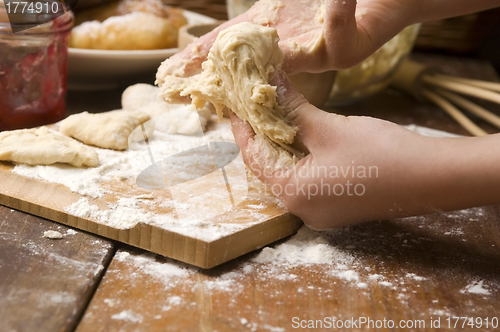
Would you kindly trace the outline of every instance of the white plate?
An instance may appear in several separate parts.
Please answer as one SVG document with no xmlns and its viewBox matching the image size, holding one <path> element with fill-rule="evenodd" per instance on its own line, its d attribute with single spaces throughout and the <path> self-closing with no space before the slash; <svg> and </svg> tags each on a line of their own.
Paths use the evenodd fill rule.
<svg viewBox="0 0 500 332">
<path fill-rule="evenodd" d="M 177 48 L 154 50 L 135 50 L 131 51 L 125 50 L 101 50 L 69 48 L 68 57 L 68 89 L 75 90 L 98 90 L 115 88 L 123 84 L 127 80 L 140 75 L 151 75 L 151 85 L 154 79 L 154 74 L 160 63 L 177 52 Z M 184 14 L 190 24 L 212 23 L 217 20 L 207 16 L 185 10 Z"/>
</svg>

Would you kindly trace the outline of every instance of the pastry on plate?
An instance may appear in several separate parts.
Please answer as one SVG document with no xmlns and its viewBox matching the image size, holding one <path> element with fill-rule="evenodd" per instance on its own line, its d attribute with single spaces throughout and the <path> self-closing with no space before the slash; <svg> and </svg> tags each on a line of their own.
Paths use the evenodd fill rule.
<svg viewBox="0 0 500 332">
<path fill-rule="evenodd" d="M 119 2 L 115 2 L 83 11 L 76 15 L 76 27 L 71 31 L 69 46 L 76 48 L 111 50 L 146 50 L 172 48 L 177 47 L 177 39 L 178 29 L 187 23 L 187 19 L 185 18 L 181 9 L 164 5 L 161 0 L 124 0 Z"/>
</svg>

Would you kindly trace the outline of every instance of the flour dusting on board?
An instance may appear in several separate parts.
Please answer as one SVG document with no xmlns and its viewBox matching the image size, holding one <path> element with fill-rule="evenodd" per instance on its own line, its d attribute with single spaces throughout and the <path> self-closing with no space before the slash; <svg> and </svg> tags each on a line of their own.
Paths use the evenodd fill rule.
<svg viewBox="0 0 500 332">
<path fill-rule="evenodd" d="M 271 205 L 283 208 L 281 202 L 265 190 L 255 195 L 257 202 L 249 204 L 244 212 L 251 216 L 252 222 L 240 223 L 215 223 L 206 221 L 219 214 L 231 211 L 232 207 L 229 202 L 225 185 L 222 191 L 205 190 L 196 197 L 189 197 L 191 203 L 179 202 L 173 203 L 175 191 L 171 191 L 173 199 L 161 197 L 154 191 L 126 194 L 135 184 L 135 178 L 152 164 L 152 160 L 159 161 L 178 153 L 203 145 L 207 142 L 235 142 L 228 122 L 216 124 L 202 136 L 173 135 L 156 131 L 148 143 L 131 143 L 128 150 L 124 152 L 97 148 L 93 147 L 99 155 L 100 167 L 84 169 L 62 165 L 40 166 L 18 165 L 12 171 L 26 177 L 34 178 L 64 185 L 83 197 L 64 210 L 77 217 L 88 218 L 115 228 L 128 229 L 139 223 L 151 224 L 181 234 L 207 241 L 211 241 L 229 235 L 266 219 L 265 208 Z M 95 203 L 93 199 L 107 197 L 107 195 L 116 195 L 116 202 L 107 202 L 107 207 Z M 438 136 L 439 132 L 411 125 L 410 129 L 425 135 Z M 246 192 L 241 190 L 241 180 L 231 184 L 233 195 L 239 190 L 243 199 Z M 121 184 L 125 189 L 119 193 L 109 188 L 109 183 Z M 219 204 L 208 204 L 202 209 L 196 208 L 211 197 Z M 318 252 L 319 258 L 308 257 L 313 260 L 333 254 Z M 175 171 L 180 177 L 186 169 L 180 169 Z M 158 207 L 170 212 L 159 212 L 153 208 Z M 266 254 L 272 255 L 281 253 L 264 252 L 262 260 Z M 230 220 L 242 220 L 236 216 Z M 260 182 L 253 177 L 250 181 Z M 228 203 L 221 207 L 223 200 Z"/>
<path fill-rule="evenodd" d="M 196 195 L 183 196 L 172 187 L 167 191 L 139 188 L 135 182 L 139 174 L 152 165 L 152 161 L 161 161 L 178 153 L 202 146 L 206 146 L 207 142 L 235 142 L 228 121 L 211 125 L 211 129 L 202 136 L 192 136 L 168 134 L 156 131 L 148 142 L 132 142 L 127 151 L 116 151 L 92 147 L 99 154 L 100 166 L 96 168 L 76 168 L 65 165 L 38 166 L 18 165 L 12 171 L 20 175 L 63 185 L 82 196 L 79 200 L 66 207 L 65 211 L 71 215 L 95 221 L 118 229 L 129 229 L 140 223 L 150 224 L 180 234 L 206 241 L 212 241 L 231 234 L 263 221 L 267 220 L 268 216 L 265 212 L 265 208 L 271 206 L 280 206 L 280 202 L 266 190 L 253 194 L 259 200 L 257 204 L 250 203 L 245 210 L 246 218 L 237 215 L 228 222 L 214 223 L 209 220 L 233 209 L 226 186 L 212 187 L 196 191 Z M 241 161 L 240 176 L 246 181 L 232 181 L 231 192 L 237 203 L 247 198 L 247 183 L 256 184 L 260 189 L 265 187 L 255 178 L 247 180 L 245 168 Z M 175 175 L 181 177 L 190 175 L 186 172 L 186 162 L 182 162 L 178 169 L 174 167 Z M 233 163 L 226 166 L 228 177 L 235 173 Z M 220 177 L 220 182 L 224 179 L 220 170 L 206 176 Z M 199 157 L 193 156 L 187 163 L 196 165 Z M 214 204 L 202 204 L 209 200 L 214 200 Z M 123 186 L 124 190 L 114 190 Z"/>
</svg>

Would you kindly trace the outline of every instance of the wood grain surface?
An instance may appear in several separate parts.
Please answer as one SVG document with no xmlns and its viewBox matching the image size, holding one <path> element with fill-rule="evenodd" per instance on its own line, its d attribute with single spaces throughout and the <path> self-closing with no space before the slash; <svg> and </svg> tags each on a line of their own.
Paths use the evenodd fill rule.
<svg viewBox="0 0 500 332">
<path fill-rule="evenodd" d="M 79 231 L 75 231 L 65 226 L 1 206 L 0 207 L 0 331 L 72 331 L 78 322 L 81 315 L 92 295 L 114 252 L 113 242 Z M 59 231 L 63 235 L 62 239 L 43 238 L 44 232 L 49 230 Z"/>
<path fill-rule="evenodd" d="M 498 207 L 487 207 L 397 220 L 366 223 L 337 233 L 317 233 L 306 230 L 338 250 L 338 256 L 333 258 L 330 264 L 303 264 L 277 260 L 261 263 L 252 260 L 256 254 L 250 254 L 209 271 L 194 270 L 159 257 L 148 256 L 131 249 L 123 249 L 117 253 L 78 327 L 77 332 L 99 331 L 292 331 L 296 317 L 300 320 L 322 320 L 326 317 L 345 320 L 367 317 L 374 321 L 392 320 L 397 324 L 402 320 L 410 320 L 416 324 L 425 324 L 416 329 L 382 328 L 378 331 L 427 331 L 444 330 L 477 331 L 477 328 L 448 328 L 446 318 L 458 317 L 498 318 L 500 311 L 500 211 Z M 441 321 L 441 329 L 430 328 L 431 320 Z M 352 331 L 371 331 L 365 326 Z M 481 331 L 494 331 L 495 329 L 482 326 Z M 481 291 L 476 293 L 473 287 L 478 285 Z"/>
</svg>

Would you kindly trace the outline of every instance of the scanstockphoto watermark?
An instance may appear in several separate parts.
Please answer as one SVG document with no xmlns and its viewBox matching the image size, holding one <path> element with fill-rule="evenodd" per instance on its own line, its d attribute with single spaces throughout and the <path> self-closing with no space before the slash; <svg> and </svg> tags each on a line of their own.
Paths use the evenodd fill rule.
<svg viewBox="0 0 500 332">
<path fill-rule="evenodd" d="M 364 196 L 367 190 L 366 185 L 369 179 L 379 179 L 379 170 L 377 166 L 357 165 L 353 160 L 350 165 L 343 165 L 339 166 L 335 165 L 316 165 L 312 162 L 307 162 L 297 167 L 289 169 L 277 169 L 266 168 L 260 172 L 260 167 L 251 167 L 254 171 L 254 175 L 262 179 L 267 180 L 283 178 L 290 179 L 284 184 L 273 183 L 270 187 L 274 194 L 280 196 L 284 195 L 289 196 L 295 195 L 309 198 L 326 195 L 331 196 Z M 264 181 L 270 183 L 272 183 L 276 181 Z"/>
</svg>

